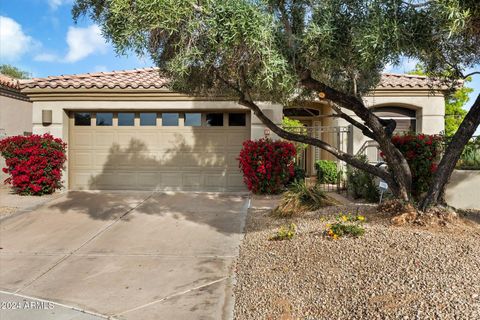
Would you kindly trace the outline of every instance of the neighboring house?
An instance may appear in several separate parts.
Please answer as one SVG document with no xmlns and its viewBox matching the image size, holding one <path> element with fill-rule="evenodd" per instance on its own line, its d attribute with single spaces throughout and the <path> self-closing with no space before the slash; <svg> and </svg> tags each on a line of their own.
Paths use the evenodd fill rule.
<svg viewBox="0 0 480 320">
<path fill-rule="evenodd" d="M 32 105 L 27 96 L 20 91 L 20 81 L 16 79 L 0 74 L 0 139 L 1 139 L 7 136 L 30 134 L 32 130 Z M 8 176 L 1 170 L 5 165 L 4 160 L 1 156 L 0 159 L 0 187 L 4 186 L 3 182 Z"/>
<path fill-rule="evenodd" d="M 32 105 L 27 96 L 20 91 L 20 81 L 16 79 L 0 74 L 0 137 L 5 136 L 22 135 L 31 133 L 32 129 Z"/>
<path fill-rule="evenodd" d="M 48 132 L 67 141 L 69 151 L 65 182 L 69 189 L 150 189 L 173 190 L 227 191 L 245 190 L 238 167 L 237 157 L 244 140 L 261 138 L 269 132 L 249 110 L 231 100 L 193 97 L 166 90 L 166 80 L 160 77 L 156 68 L 135 70 L 52 77 L 32 80 L 22 85 L 22 90 L 33 103 L 33 133 L 40 134 Z M 373 95 L 366 98 L 368 105 L 374 107 L 381 106 L 385 116 L 395 115 L 405 120 L 400 126 L 414 126 L 416 130 L 431 133 L 437 133 L 443 130 L 443 95 L 432 95 L 424 78 L 399 75 L 387 75 Z M 280 125 L 283 113 L 301 119 L 316 135 L 319 128 L 329 127 L 333 131 L 349 127 L 334 116 L 327 102 L 320 102 L 311 109 L 283 109 L 278 105 L 259 103 L 263 111 L 274 123 Z M 360 149 L 364 139 L 355 130 L 343 139 L 342 134 L 336 134 L 329 138 L 331 142 L 355 152 Z M 328 156 L 312 148 L 307 166 L 312 166 L 315 159 Z M 400 79 L 398 84 L 390 81 L 392 77 Z"/>
</svg>

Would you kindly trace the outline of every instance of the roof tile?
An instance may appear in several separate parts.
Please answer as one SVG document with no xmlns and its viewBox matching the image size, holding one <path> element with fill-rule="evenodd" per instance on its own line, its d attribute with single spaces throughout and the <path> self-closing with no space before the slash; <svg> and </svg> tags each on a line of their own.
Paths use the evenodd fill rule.
<svg viewBox="0 0 480 320">
<path fill-rule="evenodd" d="M 28 80 L 17 81 L 16 86 L 20 88 L 44 88 L 55 89 L 59 88 L 68 89 L 128 89 L 158 89 L 165 88 L 168 82 L 166 78 L 161 77 L 157 68 L 145 68 L 140 69 L 106 72 L 68 75 L 52 76 L 45 78 L 36 78 Z M 438 81 L 433 80 L 425 76 L 387 73 L 382 75 L 381 80 L 376 89 L 430 89 L 432 88 L 443 89 L 447 88 Z M 3 86 L 3 75 L 0 79 Z"/>
</svg>

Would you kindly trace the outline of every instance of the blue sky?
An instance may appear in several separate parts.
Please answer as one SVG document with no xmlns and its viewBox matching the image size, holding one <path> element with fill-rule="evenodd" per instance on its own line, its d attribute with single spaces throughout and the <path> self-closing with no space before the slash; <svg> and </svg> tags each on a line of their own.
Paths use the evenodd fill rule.
<svg viewBox="0 0 480 320">
<path fill-rule="evenodd" d="M 152 65 L 150 59 L 136 57 L 133 53 L 128 56 L 118 57 L 111 46 L 101 36 L 99 28 L 87 19 L 83 19 L 76 24 L 72 21 L 71 12 L 73 0 L 0 0 L 0 63 L 6 63 L 14 65 L 29 72 L 35 77 L 54 75 L 106 71 L 148 67 Z M 400 73 L 408 72 L 416 66 L 414 61 L 405 60 L 398 66 L 387 66 L 386 71 Z M 471 96 L 471 100 L 466 107 L 468 109 L 473 103 L 474 98 L 480 93 L 480 75 L 475 75 L 469 86 L 475 89 Z"/>
</svg>

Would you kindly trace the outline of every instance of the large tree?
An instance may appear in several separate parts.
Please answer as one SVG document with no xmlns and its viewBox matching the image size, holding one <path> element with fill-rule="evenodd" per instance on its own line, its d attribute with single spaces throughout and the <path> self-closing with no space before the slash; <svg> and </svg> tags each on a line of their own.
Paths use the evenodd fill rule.
<svg viewBox="0 0 480 320">
<path fill-rule="evenodd" d="M 480 60 L 480 10 L 476 0 L 366 0 L 97 0 L 77 0 L 73 10 L 74 19 L 86 14 L 101 26 L 103 33 L 113 44 L 120 55 L 132 49 L 137 53 L 150 55 L 165 76 L 171 79 L 170 85 L 173 90 L 203 96 L 219 95 L 235 97 L 243 105 L 251 109 L 267 127 L 283 138 L 316 146 L 325 150 L 346 163 L 375 175 L 387 181 L 395 195 L 404 200 L 410 201 L 412 177 L 407 161 L 399 150 L 391 143 L 391 134 L 395 125 L 394 120 L 381 120 L 367 108 L 361 96 L 375 87 L 386 64 L 396 62 L 403 57 L 415 58 L 423 63 L 428 73 L 440 77 L 449 74 L 448 84 L 465 76 L 463 71 L 478 64 Z M 318 99 L 319 93 L 322 98 L 330 100 L 339 116 L 362 130 L 363 134 L 378 142 L 388 164 L 388 170 L 369 165 L 321 140 L 283 130 L 263 114 L 256 101 L 267 100 L 283 104 L 307 102 Z M 453 139 L 440 164 L 430 191 L 421 204 L 422 209 L 437 202 L 445 185 L 464 146 L 480 122 L 480 98 L 476 100 Z M 358 118 L 353 118 L 344 113 L 344 109 L 352 111 Z"/>
<path fill-rule="evenodd" d="M 31 74 L 28 72 L 20 69 L 14 66 L 7 64 L 3 64 L 1 65 L 0 66 L 0 72 L 1 74 L 9 76 L 16 79 L 27 79 L 31 77 Z"/>
</svg>

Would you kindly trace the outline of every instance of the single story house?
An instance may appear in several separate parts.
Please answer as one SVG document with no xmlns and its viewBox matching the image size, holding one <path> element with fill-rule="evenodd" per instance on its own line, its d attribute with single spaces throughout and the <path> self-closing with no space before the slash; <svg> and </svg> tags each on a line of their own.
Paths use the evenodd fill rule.
<svg viewBox="0 0 480 320">
<path fill-rule="evenodd" d="M 139 189 L 225 191 L 245 190 L 237 159 L 243 140 L 263 138 L 268 131 L 258 119 L 246 108 L 231 100 L 194 97 L 170 91 L 166 87 L 166 80 L 160 77 L 156 68 L 59 76 L 34 79 L 22 84 L 22 91 L 33 103 L 33 134 L 49 133 L 68 142 L 68 161 L 66 167 L 65 186 L 70 189 Z M 433 93 L 424 77 L 388 74 L 384 76 L 378 88 L 365 98 L 367 105 L 375 109 L 380 116 L 398 118 L 400 130 L 413 130 L 429 133 L 438 133 L 443 130 L 444 97 L 441 91 Z M 283 110 L 282 106 L 269 103 L 260 103 L 263 112 L 276 123 L 280 125 L 284 114 L 302 121 L 312 133 L 356 154 L 366 141 L 362 134 L 334 115 L 327 101 L 320 101 L 308 108 L 291 108 Z M 306 154 L 304 165 L 309 174 L 313 174 L 313 162 L 320 158 L 328 158 L 327 154 L 312 148 Z M 329 127 L 335 133 L 329 137 L 323 137 Z M 346 129 L 345 139 L 338 133 Z"/>
</svg>

